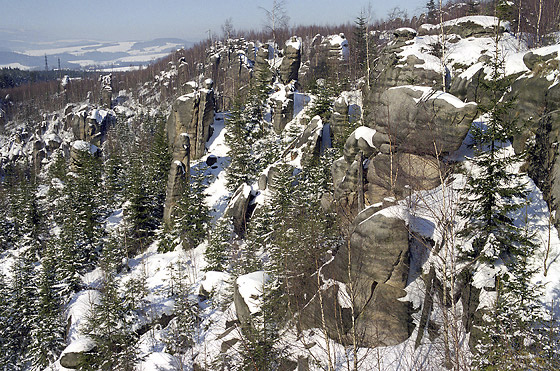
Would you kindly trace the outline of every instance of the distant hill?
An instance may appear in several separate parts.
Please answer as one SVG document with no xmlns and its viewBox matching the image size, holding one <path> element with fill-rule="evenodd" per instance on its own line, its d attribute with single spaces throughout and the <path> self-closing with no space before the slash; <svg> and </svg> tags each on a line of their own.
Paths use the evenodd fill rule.
<svg viewBox="0 0 560 371">
<path fill-rule="evenodd" d="M 0 68 L 7 67 L 31 70 L 44 70 L 45 66 L 45 54 L 49 69 L 58 68 L 59 58 L 61 68 L 70 69 L 104 69 L 134 67 L 147 64 L 163 57 L 175 50 L 183 47 L 187 48 L 193 45 L 193 42 L 175 38 L 161 38 L 145 41 L 103 42 L 88 40 L 72 40 L 38 44 L 26 43 L 22 44 L 6 43 L 0 46 Z"/>
</svg>

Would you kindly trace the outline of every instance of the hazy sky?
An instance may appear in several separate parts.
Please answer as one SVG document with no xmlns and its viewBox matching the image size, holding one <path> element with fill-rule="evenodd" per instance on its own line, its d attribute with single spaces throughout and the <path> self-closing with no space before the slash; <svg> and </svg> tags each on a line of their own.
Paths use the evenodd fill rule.
<svg viewBox="0 0 560 371">
<path fill-rule="evenodd" d="M 0 40 L 23 39 L 30 41 L 79 39 L 83 38 L 106 41 L 147 40 L 163 37 L 174 37 L 192 41 L 198 41 L 206 37 L 209 29 L 218 34 L 221 34 L 221 26 L 227 18 L 231 17 L 235 29 L 261 29 L 264 21 L 264 12 L 259 7 L 270 8 L 273 0 L 246 0 L 242 1 L 222 0 L 50 0 L 0 0 Z M 286 0 L 286 9 L 290 19 L 290 25 L 309 24 L 338 24 L 353 21 L 362 9 L 370 3 L 375 18 L 384 18 L 389 10 L 397 6 L 408 11 L 409 16 L 421 12 L 427 0 L 374 0 L 370 1 L 364 0 Z"/>
</svg>

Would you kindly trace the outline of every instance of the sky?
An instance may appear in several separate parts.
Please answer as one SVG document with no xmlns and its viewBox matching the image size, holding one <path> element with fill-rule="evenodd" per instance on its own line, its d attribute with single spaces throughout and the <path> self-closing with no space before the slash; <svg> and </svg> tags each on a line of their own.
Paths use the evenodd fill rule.
<svg viewBox="0 0 560 371">
<path fill-rule="evenodd" d="M 222 23 L 230 17 L 235 29 L 262 29 L 265 17 L 262 8 L 270 9 L 274 0 L 246 0 L 242 1 L 222 0 L 0 0 L 0 41 L 19 39 L 32 42 L 83 39 L 106 41 L 120 41 L 151 40 L 157 38 L 179 38 L 189 41 L 200 41 L 208 36 L 208 29 L 220 36 Z M 384 18 L 390 10 L 398 6 L 411 16 L 422 12 L 427 0 L 370 0 L 286 0 L 286 11 L 290 19 L 290 26 L 317 24 L 339 24 L 354 21 L 362 9 L 367 9 L 370 3 L 374 19 Z"/>
</svg>

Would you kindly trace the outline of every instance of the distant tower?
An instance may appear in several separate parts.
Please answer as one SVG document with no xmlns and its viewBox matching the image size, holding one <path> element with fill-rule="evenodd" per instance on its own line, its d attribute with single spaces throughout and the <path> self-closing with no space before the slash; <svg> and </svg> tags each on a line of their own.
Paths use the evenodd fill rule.
<svg viewBox="0 0 560 371">
<path fill-rule="evenodd" d="M 45 53 L 45 71 L 48 71 L 48 67 L 47 56 Z"/>
<path fill-rule="evenodd" d="M 58 58 L 58 74 L 60 79 L 62 75 L 61 74 L 61 67 L 60 58 Z"/>
</svg>

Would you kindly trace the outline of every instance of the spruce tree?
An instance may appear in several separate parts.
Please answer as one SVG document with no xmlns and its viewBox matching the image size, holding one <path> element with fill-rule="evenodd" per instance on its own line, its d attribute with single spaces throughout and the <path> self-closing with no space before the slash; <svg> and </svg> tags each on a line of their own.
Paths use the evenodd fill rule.
<svg viewBox="0 0 560 371">
<path fill-rule="evenodd" d="M 227 187 L 232 192 L 236 190 L 241 184 L 254 182 L 258 168 L 252 156 L 252 146 L 256 141 L 252 132 L 256 128 L 257 124 L 253 121 L 249 122 L 240 101 L 236 101 L 226 121 L 226 130 L 225 141 L 229 148 L 230 163 L 226 170 Z"/>
<path fill-rule="evenodd" d="M 93 340 L 96 345 L 93 352 L 88 353 L 80 368 L 86 370 L 133 370 L 138 360 L 138 356 L 136 348 L 137 336 L 132 329 L 132 313 L 127 307 L 119 292 L 119 285 L 114 273 L 104 272 L 100 302 L 94 305 L 81 332 Z"/>
<path fill-rule="evenodd" d="M 526 185 L 522 181 L 523 174 L 514 171 L 514 165 L 522 160 L 524 153 L 513 154 L 508 144 L 519 131 L 518 124 L 509 114 L 515 102 L 515 97 L 503 97 L 509 86 L 504 71 L 504 62 L 498 46 L 500 22 L 498 21 L 495 32 L 495 50 L 487 69 L 490 73 L 482 83 L 488 99 L 480 105 L 485 113 L 485 126 L 472 126 L 471 131 L 474 141 L 475 157 L 471 159 L 472 169 L 468 174 L 460 214 L 467 222 L 460 234 L 472 243 L 470 248 L 460 248 L 463 257 L 469 261 L 469 267 L 476 269 L 485 264 L 502 268 L 496 277 L 495 302 L 487 311 L 480 329 L 484 335 L 477 345 L 478 355 L 475 360 L 476 365 L 483 368 L 495 366 L 500 369 L 533 367 L 531 361 L 535 356 L 533 350 L 538 341 L 536 329 L 540 315 L 538 311 L 540 287 L 533 284 L 531 279 L 536 271 L 529 264 L 536 247 L 533 235 L 521 226 L 516 225 L 513 214 L 520 212 L 527 197 Z"/>
<path fill-rule="evenodd" d="M 227 272 L 229 265 L 229 258 L 231 255 L 231 250 L 233 235 L 233 224 L 230 218 L 223 217 L 218 220 L 209 240 L 209 244 L 204 254 L 207 265 L 204 270 L 207 271 L 214 271 Z"/>
<path fill-rule="evenodd" d="M 6 307 L 4 314 L 6 320 L 3 324 L 3 329 L 1 337 L 4 341 L 2 352 L 6 354 L 3 356 L 7 361 L 8 369 L 18 370 L 27 367 L 27 363 L 30 340 L 30 332 L 32 327 L 33 319 L 36 315 L 36 309 L 35 305 L 36 297 L 36 289 L 34 285 L 35 267 L 33 255 L 31 249 L 21 249 L 10 269 L 10 277 L 7 302 L 5 303 Z"/>
<path fill-rule="evenodd" d="M 32 370 L 42 370 L 56 360 L 65 345 L 64 337 L 66 324 L 64 319 L 62 303 L 56 288 L 55 262 L 54 255 L 51 251 L 47 250 L 42 260 L 41 267 L 36 279 L 37 297 L 35 305 L 36 313 L 33 319 L 30 333 L 31 343 L 28 357 L 30 364 Z"/>
<path fill-rule="evenodd" d="M 192 249 L 196 247 L 206 238 L 208 226 L 210 219 L 209 209 L 205 202 L 205 183 L 204 168 L 195 170 L 191 177 L 190 183 L 183 186 L 183 190 L 173 209 L 171 217 L 170 234 L 171 243 L 159 251 L 172 250 L 174 241 L 178 239 L 184 249 Z"/>
<path fill-rule="evenodd" d="M 195 344 L 197 328 L 199 323 L 198 310 L 198 303 L 193 291 L 193 286 L 189 279 L 185 263 L 181 258 L 173 268 L 174 292 L 175 299 L 174 308 L 175 317 L 168 327 L 168 334 L 166 342 L 166 351 L 171 354 L 178 355 L 184 354 Z"/>
</svg>

